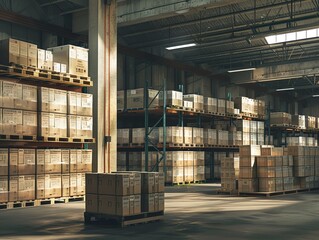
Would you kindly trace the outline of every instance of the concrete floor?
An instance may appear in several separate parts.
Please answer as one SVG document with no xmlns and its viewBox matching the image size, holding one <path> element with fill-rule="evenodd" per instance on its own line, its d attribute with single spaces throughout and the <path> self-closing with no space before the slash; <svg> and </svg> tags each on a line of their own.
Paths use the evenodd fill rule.
<svg viewBox="0 0 319 240">
<path fill-rule="evenodd" d="M 133 226 L 122 229 L 91 225 L 85 227 L 83 220 L 84 202 L 78 202 L 27 208 L 0 211 L 0 239 L 108 239 L 112 240 L 123 239 L 149 239 L 153 240 L 157 239 L 166 240 L 164 238 L 190 240 L 217 239 L 221 240 L 230 239 L 290 239 L 319 239 L 319 192 L 296 194 L 266 198 L 221 196 L 214 193 L 217 188 L 217 184 L 206 184 L 193 186 L 169 187 L 166 192 L 166 211 L 164 220 L 160 222 Z"/>
</svg>

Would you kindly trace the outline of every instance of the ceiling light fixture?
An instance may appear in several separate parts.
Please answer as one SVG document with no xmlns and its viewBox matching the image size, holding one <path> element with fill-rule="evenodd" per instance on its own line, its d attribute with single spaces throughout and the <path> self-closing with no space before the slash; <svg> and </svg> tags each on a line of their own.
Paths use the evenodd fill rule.
<svg viewBox="0 0 319 240">
<path fill-rule="evenodd" d="M 244 68 L 244 69 L 230 70 L 229 69 L 228 73 L 234 73 L 238 72 L 251 71 L 257 69 L 255 68 Z"/>
<path fill-rule="evenodd" d="M 195 43 L 189 43 L 191 44 L 186 44 L 173 46 L 165 48 L 168 50 L 172 50 L 184 48 L 192 47 L 198 45 Z"/>
<path fill-rule="evenodd" d="M 319 29 L 317 28 L 313 29 L 311 29 L 299 31 L 292 32 L 281 34 L 266 36 L 265 38 L 266 40 L 269 45 L 273 44 L 289 42 L 293 41 L 309 39 L 319 37 Z"/>
<path fill-rule="evenodd" d="M 296 89 L 294 88 L 283 88 L 281 89 L 276 89 L 277 92 L 282 91 L 288 91 Z"/>
<path fill-rule="evenodd" d="M 318 97 L 319 97 L 319 95 L 312 95 L 312 97 L 315 97 L 313 98 Z"/>
</svg>

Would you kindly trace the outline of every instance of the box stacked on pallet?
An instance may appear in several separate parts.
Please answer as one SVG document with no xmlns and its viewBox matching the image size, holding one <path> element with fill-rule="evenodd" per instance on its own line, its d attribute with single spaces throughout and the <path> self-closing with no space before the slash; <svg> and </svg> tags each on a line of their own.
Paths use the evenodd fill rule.
<svg viewBox="0 0 319 240">
<path fill-rule="evenodd" d="M 221 161 L 221 190 L 224 191 L 229 192 L 236 191 L 237 189 L 236 182 L 239 176 L 239 157 L 224 157 Z"/>
<path fill-rule="evenodd" d="M 117 144 L 120 145 L 129 145 L 130 143 L 130 137 L 131 129 L 127 128 L 123 129 L 117 129 Z"/>
<path fill-rule="evenodd" d="M 292 118 L 291 114 L 283 112 L 274 112 L 270 113 L 270 124 L 273 125 L 282 126 L 291 125 L 292 123 Z"/>
<path fill-rule="evenodd" d="M 144 92 L 144 88 L 140 88 L 140 89 L 127 90 L 127 109 L 139 109 L 144 108 L 145 99 Z M 159 106 L 159 97 L 158 90 L 156 90 L 148 89 L 148 104 L 150 104 L 149 108 L 155 108 Z"/>
<path fill-rule="evenodd" d="M 192 94 L 186 94 L 188 95 L 184 95 L 183 98 L 185 101 L 189 101 L 193 103 L 193 109 L 196 111 L 204 111 L 204 97 L 202 95 Z"/>
<path fill-rule="evenodd" d="M 217 112 L 220 114 L 225 114 L 226 112 L 226 100 L 224 99 L 217 99 Z"/>
<path fill-rule="evenodd" d="M 184 142 L 183 136 L 184 132 L 183 131 L 183 127 L 176 127 L 172 126 L 166 128 L 166 143 L 169 144 L 183 144 Z M 164 140 L 163 135 L 163 128 L 159 128 L 158 130 L 159 136 L 159 143 L 162 144 L 163 144 Z"/>
<path fill-rule="evenodd" d="M 306 129 L 316 129 L 316 117 L 310 116 L 305 116 L 306 124 Z"/>
<path fill-rule="evenodd" d="M 237 97 L 234 102 L 235 102 L 235 108 L 241 109 L 240 110 L 240 112 L 246 114 L 251 114 L 255 116 L 259 115 L 263 116 L 265 115 L 263 105 L 264 107 L 264 102 L 260 100 L 251 99 L 247 97 Z"/>
<path fill-rule="evenodd" d="M 1 117 L 0 126 L 0 134 L 5 135 L 9 135 L 30 136 L 35 137 L 37 134 L 37 87 L 33 86 L 4 81 L 0 81 L 0 119 Z"/>
<path fill-rule="evenodd" d="M 125 106 L 125 92 L 124 90 L 121 90 L 117 91 L 117 110 L 119 111 L 123 111 Z"/>
<path fill-rule="evenodd" d="M 82 93 L 68 92 L 68 131 L 68 137 L 79 138 L 92 138 L 93 134 L 93 116 L 92 118 L 93 110 L 93 95 L 91 94 Z"/>
<path fill-rule="evenodd" d="M 261 150 L 259 145 L 249 145 L 247 146 L 240 146 L 240 165 L 239 163 L 240 168 L 238 186 L 238 191 L 241 192 L 254 192 L 258 191 L 258 181 L 256 173 L 256 162 L 255 160 L 256 156 L 260 156 L 261 154 Z"/>
<path fill-rule="evenodd" d="M 145 128 L 134 128 L 130 131 L 132 131 L 131 136 L 131 143 L 135 145 L 143 145 L 145 142 Z M 159 143 L 158 142 L 159 136 L 159 130 L 158 128 L 154 128 L 150 134 L 148 135 L 151 142 L 155 144 Z"/>
<path fill-rule="evenodd" d="M 215 113 L 219 112 L 217 110 L 217 99 L 215 98 L 205 97 L 204 100 L 204 109 L 206 113 Z"/>
<path fill-rule="evenodd" d="M 200 181 L 204 181 L 205 179 L 205 152 L 201 151 L 197 151 L 199 152 L 194 152 L 194 180 L 195 182 Z"/>
<path fill-rule="evenodd" d="M 184 181 L 184 152 L 182 151 L 171 151 L 166 153 L 166 177 L 165 182 L 168 183 L 174 184 L 175 183 L 183 183 Z"/>
<path fill-rule="evenodd" d="M 259 184 L 259 192 L 266 192 L 283 191 L 283 148 L 274 148 L 270 147 L 261 149 L 262 157 L 256 157 L 257 165 L 257 173 Z"/>
<path fill-rule="evenodd" d="M 217 137 L 218 145 L 226 146 L 229 145 L 228 142 L 228 131 L 222 130 L 217 130 Z"/>
<path fill-rule="evenodd" d="M 216 145 L 218 144 L 217 139 L 217 130 L 215 129 L 204 129 L 204 144 L 210 146 Z"/>
<path fill-rule="evenodd" d="M 171 107 L 183 107 L 183 96 L 182 92 L 169 90 L 167 91 L 166 92 L 166 106 Z M 159 106 L 164 106 L 163 92 L 161 91 L 159 95 Z"/>
<path fill-rule="evenodd" d="M 139 215 L 140 213 L 157 212 L 164 211 L 164 178 L 163 174 L 159 173 L 135 172 L 120 172 L 110 174 L 98 173 L 86 174 L 86 213 L 98 214 L 108 216 L 126 216 Z"/>
<path fill-rule="evenodd" d="M 193 182 L 194 180 L 194 152 L 192 151 L 185 151 L 183 152 L 184 160 L 183 158 L 184 168 L 184 182 Z"/>
<path fill-rule="evenodd" d="M 226 100 L 226 109 L 225 109 L 227 114 L 234 114 L 234 103 L 235 102 Z"/>
<path fill-rule="evenodd" d="M 291 121 L 292 125 L 293 125 L 300 129 L 306 129 L 306 117 L 303 115 L 292 115 L 292 123 Z"/>
<path fill-rule="evenodd" d="M 192 128 L 193 144 L 199 146 L 197 145 L 202 146 L 204 143 L 204 129 L 202 128 Z"/>
</svg>

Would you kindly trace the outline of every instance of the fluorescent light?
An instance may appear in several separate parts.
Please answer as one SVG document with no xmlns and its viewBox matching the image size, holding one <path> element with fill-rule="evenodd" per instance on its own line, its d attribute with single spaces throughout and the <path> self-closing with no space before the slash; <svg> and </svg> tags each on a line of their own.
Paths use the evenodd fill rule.
<svg viewBox="0 0 319 240">
<path fill-rule="evenodd" d="M 319 37 L 319 32 L 317 28 L 313 29 L 311 29 L 299 31 L 292 32 L 281 34 L 266 36 L 265 38 L 268 44 L 274 44 L 288 42 L 299 40 L 303 40 L 308 39 Z"/>
<path fill-rule="evenodd" d="M 173 46 L 165 48 L 168 50 L 171 50 L 185 48 L 192 47 L 198 45 L 195 43 L 189 43 L 191 44 L 186 44 Z"/>
<path fill-rule="evenodd" d="M 227 72 L 230 73 L 240 72 L 247 71 L 251 71 L 257 69 L 255 68 L 246 68 L 244 69 L 230 70 Z"/>
<path fill-rule="evenodd" d="M 287 91 L 294 90 L 294 88 L 284 88 L 282 89 L 276 89 L 277 92 L 282 91 Z"/>
<path fill-rule="evenodd" d="M 312 97 L 319 97 L 319 95 L 312 95 Z"/>
</svg>

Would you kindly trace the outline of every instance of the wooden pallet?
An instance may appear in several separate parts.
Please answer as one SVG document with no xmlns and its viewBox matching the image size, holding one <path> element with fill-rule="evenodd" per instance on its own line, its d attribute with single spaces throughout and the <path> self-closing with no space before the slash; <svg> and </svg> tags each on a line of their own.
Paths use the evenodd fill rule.
<svg viewBox="0 0 319 240">
<path fill-rule="evenodd" d="M 68 77 L 66 77 L 59 73 L 48 70 L 38 69 L 31 67 L 10 66 L 0 65 L 0 75 L 9 77 L 13 77 L 22 79 L 27 80 L 39 80 L 49 82 L 61 83 L 88 87 L 93 86 L 93 82 L 88 78 L 84 79 L 79 77 L 74 78 Z"/>
<path fill-rule="evenodd" d="M 36 136 L 20 135 L 0 135 L 0 140 L 21 140 L 30 141 L 34 141 L 38 138 Z"/>
<path fill-rule="evenodd" d="M 171 110 L 176 110 L 174 109 L 179 110 L 184 110 L 184 107 L 182 106 L 172 105 L 168 105 L 167 108 Z"/>
<path fill-rule="evenodd" d="M 34 200 L 37 202 L 37 206 L 44 205 L 51 205 L 61 203 L 65 203 L 77 201 L 85 201 L 85 196 L 83 195 L 78 195 L 80 196 L 61 197 L 54 197 L 50 198 L 40 199 Z"/>
<path fill-rule="evenodd" d="M 0 203 L 0 210 L 5 209 L 7 209 L 22 208 L 38 206 L 36 201 L 34 200 L 28 200 L 26 201 L 17 201 L 2 203 Z"/>
<path fill-rule="evenodd" d="M 306 189 L 301 189 L 285 190 L 281 191 L 265 192 L 241 192 L 240 191 L 239 196 L 255 196 L 268 197 L 281 195 L 290 194 L 305 192 L 315 191 L 319 190 L 319 188 L 304 188 Z"/>
<path fill-rule="evenodd" d="M 123 227 L 131 225 L 141 224 L 146 223 L 155 222 L 163 219 L 164 213 L 164 211 L 158 211 L 160 212 L 155 212 L 143 213 L 135 215 L 127 216 L 119 216 L 103 214 L 95 213 L 84 212 L 84 220 L 85 224 L 98 223 L 105 223 L 109 225 L 113 225 Z"/>
<path fill-rule="evenodd" d="M 77 143 L 94 143 L 95 141 L 95 139 L 93 138 L 86 138 L 68 137 L 52 137 L 44 136 L 40 136 L 36 138 L 40 141 L 47 142 L 60 142 Z"/>
</svg>

